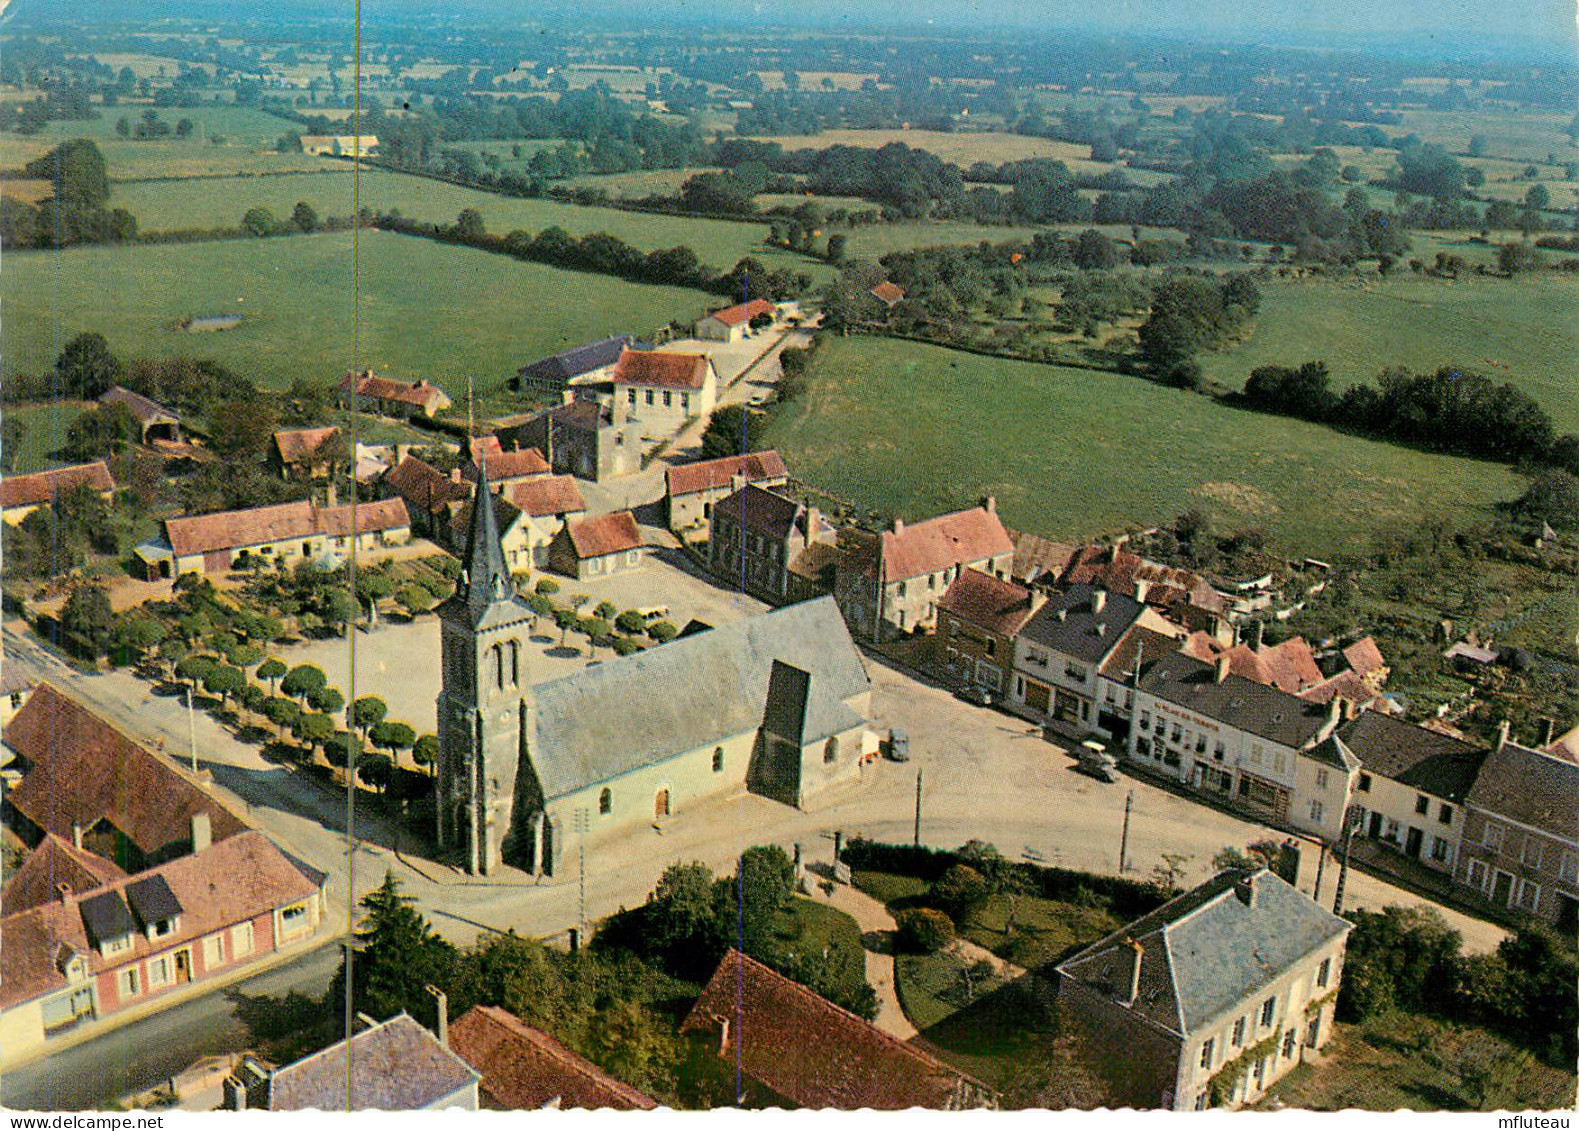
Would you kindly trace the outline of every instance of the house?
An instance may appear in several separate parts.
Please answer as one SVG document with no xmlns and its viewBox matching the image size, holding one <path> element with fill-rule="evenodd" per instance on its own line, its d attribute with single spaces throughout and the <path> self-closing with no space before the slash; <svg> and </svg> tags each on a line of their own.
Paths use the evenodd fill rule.
<svg viewBox="0 0 1579 1131">
<path fill-rule="evenodd" d="M 359 374 L 347 374 L 337 388 L 337 404 L 349 408 L 353 399 L 356 409 L 394 418 L 407 419 L 419 415 L 432 419 L 439 411 L 451 407 L 451 398 L 440 388 L 424 379 L 410 382 L 375 376 L 371 369 Z"/>
<path fill-rule="evenodd" d="M 1455 877 L 1460 892 L 1492 908 L 1522 913 L 1551 922 L 1571 935 L 1579 926 L 1579 763 L 1511 742 L 1505 724 L 1497 746 L 1485 758 L 1466 799 L 1466 815 Z"/>
<path fill-rule="evenodd" d="M 123 404 L 130 412 L 140 427 L 140 442 L 146 445 L 153 440 L 179 441 L 181 437 L 181 419 L 175 412 L 142 395 L 116 384 L 99 397 L 99 405 Z"/>
<path fill-rule="evenodd" d="M 995 501 L 990 495 L 982 506 L 942 515 L 910 526 L 896 518 L 890 531 L 879 533 L 838 563 L 835 594 L 849 625 L 865 639 L 932 628 L 935 622 L 937 600 L 963 569 L 972 568 L 1006 579 L 1012 566 L 1013 546 L 996 513 Z"/>
<path fill-rule="evenodd" d="M 535 614 L 510 583 L 490 508 L 477 508 L 457 593 L 440 607 L 443 684 L 438 703 L 437 844 L 458 854 L 470 873 L 489 873 L 507 858 L 533 873 L 557 875 L 567 852 L 585 835 L 590 857 L 604 838 L 624 838 L 683 811 L 692 803 L 749 789 L 788 804 L 803 805 L 829 787 L 860 780 L 862 759 L 875 752 L 876 739 L 867 728 L 872 684 L 831 599 L 816 599 L 718 627 L 533 686 L 526 643 Z M 579 812 L 588 821 L 585 834 L 575 834 Z"/>
<path fill-rule="evenodd" d="M 449 1027 L 449 1047 L 478 1073 L 481 1107 L 491 1110 L 532 1110 L 550 1107 L 566 1109 L 654 1110 L 658 1105 L 652 1098 L 615 1078 L 544 1033 L 497 1006 L 478 1005 Z"/>
<path fill-rule="evenodd" d="M 691 419 L 709 416 L 716 403 L 718 377 L 710 359 L 704 354 L 637 350 L 626 348 L 621 354 L 610 377 L 615 404 L 622 406 L 627 417 L 640 423 L 643 436 L 670 435 Z"/>
<path fill-rule="evenodd" d="M 640 568 L 644 563 L 649 549 L 631 511 L 619 511 L 597 516 L 568 519 L 552 539 L 548 551 L 549 567 L 566 576 L 578 579 L 607 576 Z"/>
<path fill-rule="evenodd" d="M 354 1111 L 478 1110 L 479 1073 L 454 1051 L 403 1011 L 291 1064 L 273 1069 L 248 1056 L 235 1074 L 224 1082 L 224 1108 L 231 1110 L 302 1111 Z"/>
<path fill-rule="evenodd" d="M 6 792 L 6 821 L 26 843 L 36 846 L 50 835 L 132 874 L 242 833 L 247 826 L 232 812 L 168 764 L 51 683 L 42 682 L 8 724 L 3 739 L 17 760 L 11 768 L 21 771 L 21 781 Z"/>
<path fill-rule="evenodd" d="M 500 494 L 493 494 L 492 498 L 504 556 L 512 574 L 526 571 L 534 567 L 532 528 L 521 510 Z M 475 494 L 470 500 L 450 504 L 447 530 L 444 544 L 457 553 L 464 548 L 466 537 L 472 521 L 472 511 L 477 502 Z"/>
<path fill-rule="evenodd" d="M 1005 528 L 1015 550 L 1010 573 L 1012 579 L 1024 585 L 1053 585 L 1064 571 L 1077 549 L 1073 544 L 1056 542 L 1024 532 Z"/>
<path fill-rule="evenodd" d="M 1183 642 L 1183 652 L 1214 664 L 1219 657 L 1226 658 L 1233 673 L 1324 705 L 1335 698 L 1388 713 L 1395 709 L 1379 692 L 1388 670 L 1374 641 L 1369 637 L 1345 650 L 1319 659 L 1306 641 L 1298 636 L 1270 646 L 1260 642 L 1262 622 L 1254 622 L 1256 645 L 1240 643 L 1229 646 L 1203 632 L 1194 632 Z M 1365 669 L 1364 676 L 1348 665 L 1351 653 Z"/>
<path fill-rule="evenodd" d="M 516 385 L 521 391 L 557 397 L 570 386 L 595 383 L 607 380 L 625 348 L 643 348 L 631 335 L 616 335 L 543 358 L 519 370 Z"/>
<path fill-rule="evenodd" d="M 339 157 L 356 156 L 360 142 L 360 156 L 373 156 L 378 152 L 379 140 L 376 135 L 324 135 L 309 135 L 301 136 L 302 151 L 306 154 Z"/>
<path fill-rule="evenodd" d="M 443 540 L 446 534 L 448 520 L 453 511 L 452 504 L 466 503 L 471 497 L 475 485 L 465 481 L 458 469 L 447 475 L 420 458 L 408 454 L 382 477 L 380 491 L 387 498 L 397 498 L 403 501 L 418 533 Z"/>
<path fill-rule="evenodd" d="M 1185 1111 L 1250 1104 L 1330 1038 L 1349 924 L 1265 869 L 1228 870 L 1079 952 L 1056 967 L 1058 1011 L 1099 1048 L 1098 1063 L 1122 1105 Z"/>
<path fill-rule="evenodd" d="M 726 342 L 736 342 L 744 339 L 750 331 L 750 323 L 760 317 L 776 318 L 777 309 L 773 303 L 764 299 L 755 299 L 713 312 L 698 320 L 695 326 L 695 336 L 702 339 Z"/>
<path fill-rule="evenodd" d="M 891 1111 L 918 1108 L 959 1111 L 990 1106 L 993 1098 L 985 1085 L 920 1048 L 882 1030 L 740 952 L 730 948 L 679 1030 L 693 1041 L 699 1053 L 715 1055 L 736 1071 L 742 1106 Z"/>
<path fill-rule="evenodd" d="M 92 891 L 124 877 L 128 874 L 112 861 L 76 847 L 72 842 L 47 831 L 29 853 L 21 866 L 8 874 L 0 891 L 0 915 L 9 915 L 47 904 L 59 898 L 61 887 L 78 892 Z"/>
<path fill-rule="evenodd" d="M 1008 694 L 1017 634 L 1045 600 L 1045 596 L 1012 582 L 972 569 L 964 569 L 951 584 L 938 603 L 934 662 L 948 680 L 963 689 L 980 689 L 999 699 Z"/>
<path fill-rule="evenodd" d="M 52 505 L 61 495 L 78 488 L 87 488 L 108 502 L 117 486 L 104 460 L 21 475 L 11 475 L 0 478 L 0 516 L 7 525 L 17 525 L 36 509 Z"/>
<path fill-rule="evenodd" d="M 669 528 L 679 534 L 706 539 L 712 508 L 721 499 L 748 483 L 765 488 L 783 487 L 788 481 L 787 467 L 776 449 L 668 467 L 666 471 L 665 507 Z"/>
<path fill-rule="evenodd" d="M 1118 646 L 1110 652 L 1097 668 L 1096 706 L 1098 729 L 1117 741 L 1121 747 L 1127 744 L 1132 727 L 1136 677 L 1147 658 L 1154 659 L 1180 649 L 1179 628 L 1171 626 L 1164 632 L 1153 627 L 1154 610 L 1148 610 L 1121 636 Z"/>
<path fill-rule="evenodd" d="M 517 483 L 500 494 L 520 512 L 524 535 L 524 545 L 531 568 L 541 569 L 549 566 L 549 551 L 554 538 L 568 522 L 585 516 L 587 507 L 575 479 L 567 475 L 558 475 Z"/>
<path fill-rule="evenodd" d="M 332 442 L 341 435 L 341 430 L 336 426 L 320 427 L 278 431 L 273 434 L 269 460 L 271 469 L 285 479 L 318 479 L 329 475 L 335 446 Z M 343 459 L 346 452 L 342 451 L 338 455 Z"/>
<path fill-rule="evenodd" d="M 1455 869 L 1465 821 L 1467 798 L 1488 752 L 1469 743 L 1374 711 L 1362 711 L 1339 726 L 1334 736 L 1360 762 L 1352 792 L 1347 822 L 1364 841 L 1397 852 L 1450 876 Z"/>
<path fill-rule="evenodd" d="M 1281 825 L 1330 842 L 1341 836 L 1352 783 L 1360 769 L 1358 759 L 1341 743 L 1327 742 L 1340 723 L 1341 711 L 1338 699 L 1324 706 L 1230 672 L 1226 656 L 1210 664 L 1179 651 L 1145 663 L 1135 690 L 1135 722 L 1128 741 L 1128 758 L 1139 768 L 1168 777 L 1213 800 L 1251 814 L 1257 820 Z"/>
<path fill-rule="evenodd" d="M 870 289 L 869 293 L 886 307 L 891 310 L 906 297 L 905 289 L 890 281 L 885 280 Z"/>
<path fill-rule="evenodd" d="M 548 476 L 552 472 L 541 450 L 529 447 L 522 448 L 517 440 L 513 448 L 505 450 L 496 437 L 485 437 L 493 443 L 485 454 L 475 453 L 461 468 L 461 475 L 468 483 L 475 484 L 479 471 L 479 459 L 486 458 L 488 466 L 488 477 L 494 491 L 498 492 L 513 485 Z"/>
<path fill-rule="evenodd" d="M 1079 583 L 1064 592 L 1053 594 L 1020 629 L 1013 653 L 1014 684 L 1008 702 L 1026 716 L 1040 723 L 1059 722 L 1080 731 L 1118 736 L 1128 729 L 1118 712 L 1103 712 L 1110 697 L 1103 694 L 1104 668 L 1109 679 L 1126 675 L 1108 663 L 1134 625 L 1140 624 L 1164 636 L 1179 632 L 1157 613 L 1130 597 Z"/>
<path fill-rule="evenodd" d="M 259 562 L 268 563 L 343 557 L 351 549 L 353 505 L 322 507 L 303 501 L 233 511 L 164 520 L 164 540 L 144 543 L 135 549 L 150 580 L 190 573 L 221 572 Z M 411 538 L 410 520 L 403 500 L 394 498 L 358 503 L 354 508 L 357 553 L 377 554 L 382 549 L 406 544 Z"/>
<path fill-rule="evenodd" d="M 1077 549 L 1058 578 L 1059 585 L 1089 584 L 1131 597 L 1163 612 L 1173 621 L 1223 640 L 1229 639 L 1227 602 L 1205 579 L 1191 571 L 1150 561 L 1117 545 L 1105 546 L 1093 544 Z"/>
<path fill-rule="evenodd" d="M 515 443 L 542 451 L 553 472 L 568 473 L 587 480 L 599 482 L 640 470 L 642 456 L 641 425 L 628 418 L 621 403 L 613 400 L 606 404 L 594 399 L 572 399 L 534 417 L 509 432 Z"/>
<path fill-rule="evenodd" d="M 326 912 L 325 875 L 278 849 L 263 833 L 248 829 L 224 840 L 193 846 L 195 851 L 133 875 L 114 876 L 83 890 L 61 880 L 48 901 L 0 917 L 0 945 L 6 956 L 5 978 L 0 983 L 0 1046 L 7 1061 L 47 1047 L 49 1041 L 97 1019 L 148 1003 L 187 986 L 224 978 L 277 952 L 303 947 L 317 931 Z"/>
<path fill-rule="evenodd" d="M 828 591 L 818 583 L 817 569 L 808 567 L 808 554 L 816 556 L 818 547 L 833 547 L 838 535 L 833 525 L 822 518 L 818 509 L 762 487 L 748 483 L 718 502 L 712 512 L 709 564 L 715 575 L 773 604 L 792 603 Z"/>
</svg>

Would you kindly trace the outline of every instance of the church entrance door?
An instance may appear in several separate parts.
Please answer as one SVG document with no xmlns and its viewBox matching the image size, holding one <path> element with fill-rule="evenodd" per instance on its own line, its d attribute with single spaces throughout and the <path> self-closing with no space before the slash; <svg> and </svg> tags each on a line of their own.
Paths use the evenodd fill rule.
<svg viewBox="0 0 1579 1131">
<path fill-rule="evenodd" d="M 668 788 L 664 788 L 657 791 L 655 799 L 655 818 L 662 818 L 670 815 L 670 792 Z"/>
</svg>

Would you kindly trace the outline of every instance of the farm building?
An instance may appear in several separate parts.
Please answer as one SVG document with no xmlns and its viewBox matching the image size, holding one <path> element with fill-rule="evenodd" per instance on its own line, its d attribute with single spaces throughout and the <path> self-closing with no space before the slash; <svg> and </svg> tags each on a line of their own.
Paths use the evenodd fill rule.
<svg viewBox="0 0 1579 1131">
<path fill-rule="evenodd" d="M 776 317 L 776 308 L 773 303 L 763 299 L 756 299 L 711 313 L 698 320 L 695 326 L 695 333 L 698 338 L 727 342 L 737 342 L 748 335 L 751 321 L 763 316 Z"/>
<path fill-rule="evenodd" d="M 344 408 L 354 396 L 356 409 L 385 416 L 404 419 L 419 415 L 431 418 L 452 404 L 451 398 L 440 388 L 424 379 L 410 382 L 375 376 L 370 369 L 359 375 L 348 374 L 339 384 L 336 401 Z"/>
<path fill-rule="evenodd" d="M 52 505 L 60 495 L 80 487 L 87 487 L 108 501 L 117 484 L 103 460 L 28 474 L 5 476 L 0 482 L 0 514 L 7 525 L 18 525 L 32 512 L 44 506 Z"/>
<path fill-rule="evenodd" d="M 140 429 L 140 441 L 146 445 L 152 440 L 180 441 L 181 435 L 181 418 L 173 411 L 132 390 L 116 385 L 107 390 L 99 399 L 100 405 L 123 404 L 137 422 Z"/>
<path fill-rule="evenodd" d="M 352 505 L 322 507 L 305 501 L 165 520 L 164 538 L 139 545 L 135 551 L 151 580 L 189 573 L 223 572 L 254 558 L 267 563 L 344 557 L 351 545 Z M 404 501 L 396 498 L 358 504 L 355 508 L 358 553 L 372 553 L 410 541 L 410 521 Z"/>
</svg>

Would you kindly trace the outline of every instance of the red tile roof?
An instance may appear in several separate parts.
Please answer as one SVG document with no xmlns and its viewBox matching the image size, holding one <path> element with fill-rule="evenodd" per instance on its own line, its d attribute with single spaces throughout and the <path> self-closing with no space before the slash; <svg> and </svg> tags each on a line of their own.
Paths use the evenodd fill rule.
<svg viewBox="0 0 1579 1131">
<path fill-rule="evenodd" d="M 1056 579 L 1064 570 L 1077 548 L 1072 544 L 1056 542 L 1036 535 L 1005 528 L 1014 547 L 1014 557 L 1011 569 L 1013 576 L 1022 580 L 1050 582 Z"/>
<path fill-rule="evenodd" d="M 488 435 L 479 437 L 474 437 L 470 440 L 469 449 L 471 460 L 475 462 L 483 455 L 487 456 L 490 462 L 503 451 L 502 445 L 497 435 Z"/>
<path fill-rule="evenodd" d="M 884 582 L 890 583 L 943 570 L 954 565 L 970 565 L 1003 555 L 1013 555 L 1013 545 L 995 512 L 979 507 L 939 516 L 905 527 L 899 532 L 883 532 L 880 537 Z M 876 562 L 868 555 L 861 564 L 870 577 L 876 574 Z"/>
<path fill-rule="evenodd" d="M 404 529 L 410 526 L 409 512 L 403 500 L 398 498 L 360 502 L 355 506 L 355 521 L 358 533 L 365 534 Z M 334 507 L 317 508 L 315 512 L 317 532 L 332 537 L 348 537 L 352 530 L 352 505 L 342 504 Z"/>
<path fill-rule="evenodd" d="M 1374 638 L 1367 636 L 1343 649 L 1343 656 L 1352 671 L 1357 675 L 1363 677 L 1385 667 L 1386 662 Z"/>
<path fill-rule="evenodd" d="M 309 897 L 321 890 L 321 876 L 316 881 L 259 831 L 247 829 L 196 854 L 180 857 L 135 876 L 120 878 L 91 892 L 82 892 L 0 918 L 0 948 L 6 956 L 5 977 L 0 983 L 0 1008 L 7 1008 L 66 986 L 61 968 L 62 944 L 86 958 L 90 975 L 128 965 L 208 934 Z M 181 907 L 177 932 L 151 943 L 145 933 L 133 933 L 133 950 L 104 959 L 89 937 L 79 908 L 86 895 L 124 891 L 126 886 L 153 876 L 161 876 Z"/>
<path fill-rule="evenodd" d="M 1148 590 L 1143 603 L 1166 609 L 1182 600 L 1212 612 L 1223 612 L 1224 601 L 1201 577 L 1189 570 L 1150 562 L 1120 547 L 1092 544 L 1078 549 L 1058 580 L 1061 585 L 1090 584 L 1129 596 L 1137 594 L 1137 582 L 1146 582 Z"/>
<path fill-rule="evenodd" d="M 954 1109 L 981 1104 L 987 1090 L 976 1081 L 911 1044 L 904 1042 L 731 948 L 683 1024 L 680 1032 L 713 1041 L 720 1056 L 774 1093 L 804 1108 L 899 1110 L 912 1107 Z"/>
<path fill-rule="evenodd" d="M 505 451 L 489 452 L 486 457 L 487 471 L 490 482 L 496 484 L 507 480 L 549 475 L 551 468 L 541 451 L 534 447 Z M 461 473 L 466 480 L 475 481 L 478 475 L 476 462 L 468 462 Z"/>
<path fill-rule="evenodd" d="M 612 383 L 691 389 L 700 389 L 704 387 L 710 367 L 710 359 L 701 354 L 633 350 L 626 347 L 616 364 L 611 377 Z"/>
<path fill-rule="evenodd" d="M 442 511 L 449 502 L 469 500 L 473 489 L 471 484 L 450 477 L 418 457 L 408 455 L 386 474 L 383 481 L 389 489 L 406 501 L 409 510 L 432 514 Z"/>
<path fill-rule="evenodd" d="M 631 511 L 620 511 L 568 522 L 568 535 L 578 560 L 586 560 L 642 547 L 646 544 Z"/>
<path fill-rule="evenodd" d="M 350 534 L 352 506 L 348 504 L 319 509 L 306 500 L 236 511 L 169 519 L 165 521 L 166 536 L 176 556 L 188 556 L 218 550 L 236 549 L 321 534 L 340 538 Z M 397 498 L 357 504 L 356 519 L 360 534 L 409 527 L 409 515 L 403 500 Z"/>
<path fill-rule="evenodd" d="M 437 386 L 423 379 L 413 382 L 408 382 L 376 376 L 369 370 L 356 378 L 356 394 L 366 398 L 414 405 L 429 411 L 448 406 L 451 402 L 447 394 Z M 353 374 L 348 374 L 340 383 L 339 389 L 342 395 L 351 389 Z"/>
<path fill-rule="evenodd" d="M 1179 650 L 1180 640 L 1142 625 L 1136 624 L 1131 626 L 1121 639 L 1119 644 L 1102 663 L 1100 673 L 1113 678 L 1122 678 L 1130 676 L 1135 672 L 1137 660 L 1143 665 L 1168 654 Z"/>
<path fill-rule="evenodd" d="M 964 569 L 952 583 L 937 604 L 938 612 L 947 612 L 961 620 L 1002 636 L 1013 637 L 1036 610 L 1031 591 L 1013 582 L 1004 581 L 975 569 Z"/>
<path fill-rule="evenodd" d="M 116 489 L 116 484 L 103 460 L 28 474 L 7 476 L 0 480 L 0 508 L 7 509 L 24 506 L 35 506 L 50 503 L 59 495 L 77 487 L 85 486 L 99 492 L 108 492 Z"/>
<path fill-rule="evenodd" d="M 755 299 L 743 304 L 739 304 L 714 312 L 707 316 L 728 326 L 732 326 L 750 322 L 754 318 L 761 314 L 774 315 L 776 307 L 766 299 Z"/>
<path fill-rule="evenodd" d="M 46 833 L 21 866 L 7 877 L 0 893 L 0 914 L 9 915 L 58 899 L 61 884 L 76 893 L 90 891 L 125 876 L 125 872 L 111 861 L 75 847 L 72 842 L 52 833 Z"/>
<path fill-rule="evenodd" d="M 576 481 L 570 475 L 558 475 L 512 484 L 502 490 L 505 497 L 520 510 L 533 517 L 579 513 L 585 512 L 587 508 Z"/>
<path fill-rule="evenodd" d="M 105 818 L 147 856 L 190 838 L 192 817 L 200 812 L 209 814 L 212 839 L 217 842 L 244 831 L 244 823 L 220 803 L 160 759 L 74 699 L 47 682 L 40 685 L 5 728 L 4 740 L 28 766 L 20 784 L 8 794 L 11 805 L 40 828 L 71 841 L 75 824 L 86 830 Z"/>
<path fill-rule="evenodd" d="M 708 490 L 726 490 L 731 488 L 734 475 L 742 475 L 749 484 L 788 477 L 787 467 L 777 450 L 771 450 L 727 457 L 670 467 L 666 472 L 667 493 L 671 498 Z"/>
<path fill-rule="evenodd" d="M 885 281 L 873 287 L 869 293 L 889 307 L 893 306 L 904 299 L 906 293 L 904 289 L 891 281 Z"/>
<path fill-rule="evenodd" d="M 339 433 L 339 428 L 335 426 L 280 431 L 274 433 L 273 440 L 281 463 L 287 466 L 295 465 L 314 452 L 330 437 Z"/>
<path fill-rule="evenodd" d="M 560 1108 L 651 1110 L 659 1106 L 653 1099 L 607 1074 L 594 1064 L 563 1046 L 551 1037 L 497 1006 L 476 1006 L 449 1027 L 450 1048 L 482 1075 L 478 1090 L 486 1106 L 496 1110 L 535 1110 L 557 1100 Z"/>
</svg>

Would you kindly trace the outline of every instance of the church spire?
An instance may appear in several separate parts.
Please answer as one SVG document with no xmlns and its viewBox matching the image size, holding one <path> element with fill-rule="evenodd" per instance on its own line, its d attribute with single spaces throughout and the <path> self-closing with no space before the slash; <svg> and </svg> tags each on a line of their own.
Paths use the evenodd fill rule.
<svg viewBox="0 0 1579 1131">
<path fill-rule="evenodd" d="M 495 508 L 497 504 L 488 484 L 485 453 L 476 451 L 478 474 L 463 565 L 462 581 L 456 595 L 466 604 L 475 621 L 493 603 L 513 596 L 510 573 L 505 558 Z"/>
</svg>

